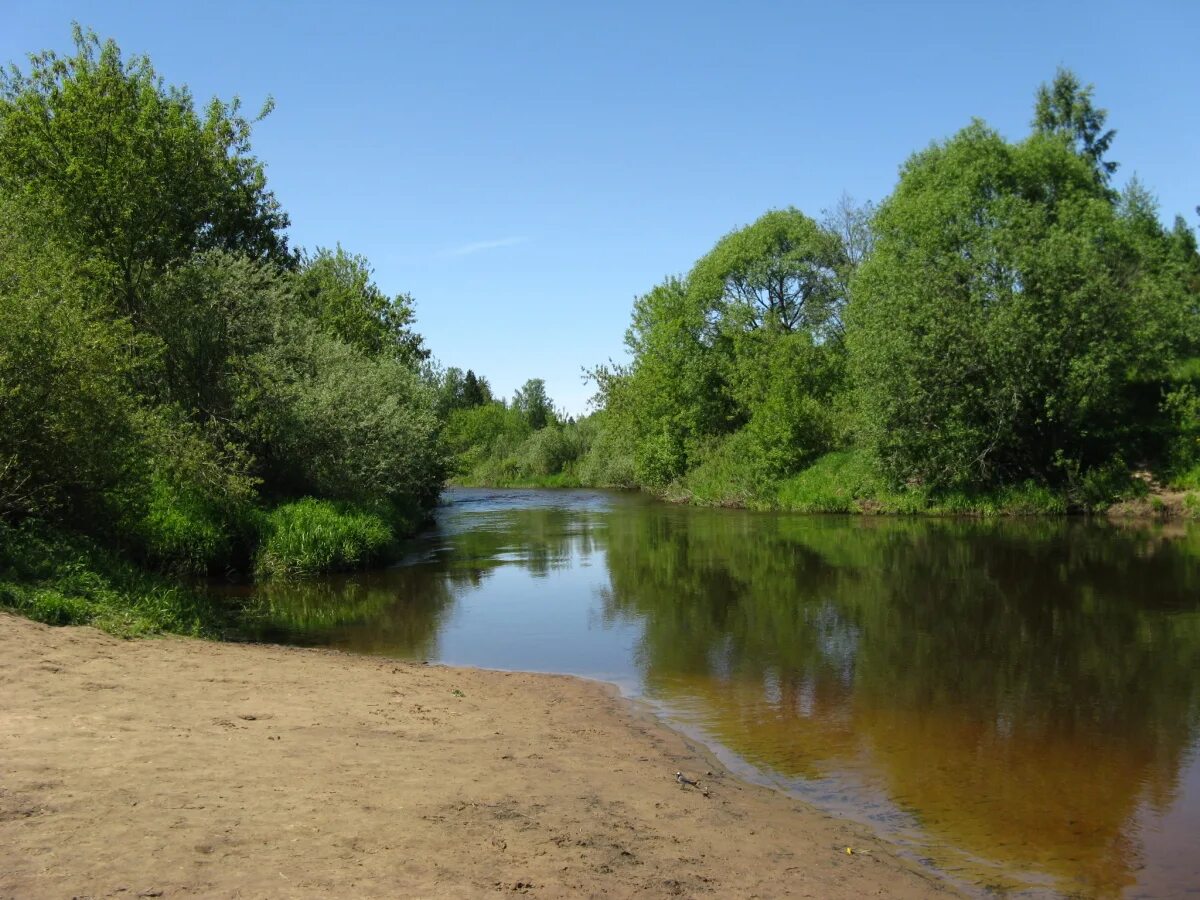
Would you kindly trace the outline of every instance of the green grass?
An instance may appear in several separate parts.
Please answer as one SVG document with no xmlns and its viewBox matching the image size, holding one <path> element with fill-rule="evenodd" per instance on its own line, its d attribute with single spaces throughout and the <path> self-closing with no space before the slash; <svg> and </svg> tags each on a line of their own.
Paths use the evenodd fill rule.
<svg viewBox="0 0 1200 900">
<path fill-rule="evenodd" d="M 255 557 L 255 571 L 261 577 L 271 578 L 299 576 L 358 568 L 383 558 L 394 549 L 398 531 L 409 531 L 408 524 L 383 511 L 342 503 L 307 498 L 273 508 L 264 518 L 260 543 Z"/>
<path fill-rule="evenodd" d="M 875 472 L 868 454 L 855 450 L 846 450 L 827 454 L 817 459 L 811 466 L 779 483 L 774 494 L 774 505 L 782 509 L 805 512 L 838 513 L 864 512 L 868 505 L 873 512 L 880 503 L 889 508 L 878 511 L 918 511 L 902 507 L 913 503 L 914 499 L 911 495 L 906 498 L 889 494 Z"/>
<path fill-rule="evenodd" d="M 217 638 L 231 621 L 231 611 L 208 600 L 203 594 L 169 579 L 149 573 L 87 539 L 57 531 L 46 526 L 30 524 L 22 527 L 0 526 L 0 606 L 49 625 L 94 625 L 116 635 L 132 636 L 165 632 Z"/>
<path fill-rule="evenodd" d="M 1193 491 L 1200 490 L 1200 462 L 1173 475 L 1169 480 L 1170 486 L 1178 490 Z"/>
<path fill-rule="evenodd" d="M 810 467 L 778 484 L 772 504 L 775 508 L 800 512 L 985 516 L 1018 515 L 1063 515 L 1071 508 L 1065 495 L 1033 482 L 1009 486 L 987 492 L 948 492 L 933 494 L 922 487 L 911 487 L 901 491 L 891 490 L 876 472 L 868 454 L 860 450 L 831 452 L 820 458 Z"/>
</svg>

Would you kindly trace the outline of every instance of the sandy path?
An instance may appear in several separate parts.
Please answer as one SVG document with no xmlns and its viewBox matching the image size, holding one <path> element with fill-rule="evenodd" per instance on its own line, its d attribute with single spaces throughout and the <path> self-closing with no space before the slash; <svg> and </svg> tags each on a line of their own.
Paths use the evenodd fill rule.
<svg viewBox="0 0 1200 900">
<path fill-rule="evenodd" d="M 708 798 L 673 783 L 675 769 L 703 772 L 714 765 L 701 751 L 598 684 L 560 677 L 448 669 L 319 651 L 167 639 L 124 642 L 89 628 L 52 629 L 0 612 L 0 898 L 136 897 L 479 896 L 516 891 L 538 896 L 915 897 L 942 891 L 856 827 L 837 822 L 774 792 L 718 776 Z M 869 852 L 846 856 L 847 844 Z"/>
</svg>

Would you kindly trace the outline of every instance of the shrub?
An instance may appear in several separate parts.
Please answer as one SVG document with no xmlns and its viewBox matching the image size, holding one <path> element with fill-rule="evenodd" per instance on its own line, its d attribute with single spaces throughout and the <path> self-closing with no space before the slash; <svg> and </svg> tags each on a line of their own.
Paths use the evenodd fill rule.
<svg viewBox="0 0 1200 900">
<path fill-rule="evenodd" d="M 263 467 L 267 487 L 280 496 L 312 495 L 361 503 L 385 500 L 431 508 L 440 490 L 445 471 L 432 390 L 402 361 L 388 356 L 370 357 L 303 321 L 279 323 L 278 339 L 251 362 L 242 391 L 242 411 L 266 457 Z"/>
</svg>

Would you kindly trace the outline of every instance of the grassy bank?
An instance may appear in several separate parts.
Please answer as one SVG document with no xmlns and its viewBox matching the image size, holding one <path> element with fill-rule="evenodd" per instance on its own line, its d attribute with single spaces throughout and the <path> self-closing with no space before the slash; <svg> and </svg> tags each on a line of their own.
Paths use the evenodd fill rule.
<svg viewBox="0 0 1200 900">
<path fill-rule="evenodd" d="M 243 611 L 214 600 L 192 585 L 196 569 L 187 566 L 163 569 L 133 549 L 122 550 L 44 523 L 30 521 L 21 526 L 0 526 L 0 607 L 51 625 L 94 625 L 114 634 L 129 636 L 166 632 L 218 639 L 236 626 Z M 251 555 L 254 573 L 259 579 L 279 579 L 360 568 L 392 559 L 402 539 L 414 532 L 420 517 L 389 507 L 372 508 L 307 498 L 247 517 L 253 524 Z M 211 542 L 211 528 L 187 518 L 186 510 L 176 510 L 167 518 L 179 558 L 193 561 Z"/>
<path fill-rule="evenodd" d="M 0 526 L 0 606 L 41 622 L 54 625 L 92 624 L 116 635 L 129 636 L 166 632 L 205 637 L 219 637 L 232 621 L 233 611 L 213 604 L 203 594 L 170 577 L 149 572 L 115 552 L 87 538 L 33 523 L 20 527 Z"/>
<path fill-rule="evenodd" d="M 1200 518 L 1200 491 L 1188 480 L 1195 472 L 1178 478 L 1164 477 L 1161 482 L 1119 467 L 1096 471 L 1056 489 L 1032 481 L 985 491 L 932 491 L 914 483 L 900 490 L 890 489 L 866 453 L 857 449 L 825 454 L 804 470 L 783 479 L 757 481 L 744 467 L 703 464 L 661 493 L 665 500 L 699 505 L 740 507 L 809 513 L 889 515 L 969 516 L 976 517 L 1118 513 L 1131 516 Z"/>
<path fill-rule="evenodd" d="M 1031 481 L 988 491 L 931 491 L 917 484 L 891 490 L 872 464 L 869 454 L 857 449 L 827 453 L 797 474 L 777 479 L 761 476 L 750 462 L 725 453 L 716 453 L 683 477 L 660 489 L 641 488 L 667 502 L 695 505 L 822 514 L 907 515 L 991 517 L 998 516 L 1060 516 L 1070 514 L 1110 514 L 1132 517 L 1200 518 L 1200 469 L 1193 469 L 1156 481 L 1119 467 L 1096 472 L 1056 489 Z M 549 475 L 516 474 L 506 478 L 503 471 L 481 467 L 450 482 L 458 486 L 504 488 L 628 488 L 628 483 L 605 483 L 580 476 L 580 467 Z"/>
</svg>

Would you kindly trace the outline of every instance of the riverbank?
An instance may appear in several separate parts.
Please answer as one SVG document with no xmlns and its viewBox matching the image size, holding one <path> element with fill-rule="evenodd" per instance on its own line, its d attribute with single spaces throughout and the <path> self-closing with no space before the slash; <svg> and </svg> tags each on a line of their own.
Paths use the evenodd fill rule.
<svg viewBox="0 0 1200 900">
<path fill-rule="evenodd" d="M 572 475 L 562 474 L 552 476 L 494 481 L 452 480 L 453 487 L 497 489 L 592 489 L 639 490 L 659 500 L 672 504 L 819 515 L 823 514 L 917 516 L 936 518 L 1061 517 L 1072 515 L 1093 515 L 1121 521 L 1184 521 L 1200 519 L 1200 490 L 1168 487 L 1153 483 L 1115 499 L 1095 502 L 1091 509 L 1074 505 L 1067 495 L 1031 485 L 995 492 L 971 495 L 955 493 L 933 497 L 922 491 L 889 492 L 874 484 L 864 487 L 818 472 L 807 472 L 773 486 L 765 494 L 734 484 L 677 482 L 660 491 L 622 486 L 588 485 Z"/>
<path fill-rule="evenodd" d="M 607 686 L 566 677 L 444 668 L 323 651 L 169 638 L 127 641 L 87 628 L 52 628 L 0 612 L 0 677 L 6 688 L 0 715 L 0 757 L 6 761 L 0 806 L 0 897 L 233 895 L 246 896 L 463 896 L 518 892 L 541 896 L 928 896 L 947 892 L 858 827 L 829 818 L 786 796 L 723 776 L 706 752 L 617 696 Z M 710 796 L 677 786 L 672 775 L 678 768 L 699 775 L 710 787 Z"/>
</svg>

